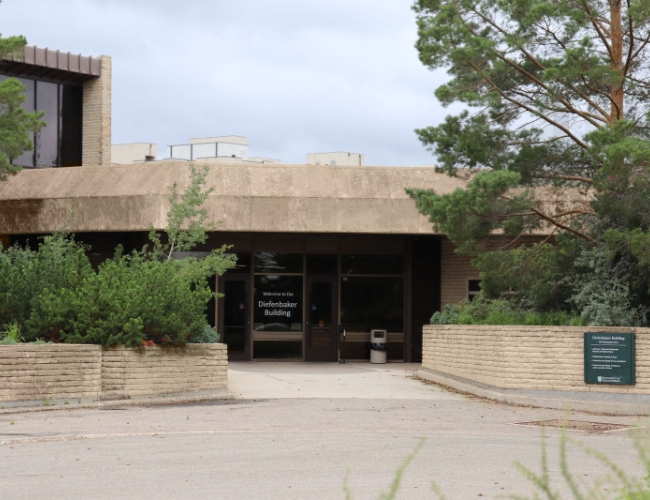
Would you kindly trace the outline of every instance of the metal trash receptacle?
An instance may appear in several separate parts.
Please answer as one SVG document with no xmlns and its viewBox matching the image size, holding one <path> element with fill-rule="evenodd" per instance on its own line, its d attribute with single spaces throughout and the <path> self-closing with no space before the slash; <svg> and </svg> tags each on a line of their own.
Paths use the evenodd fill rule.
<svg viewBox="0 0 650 500">
<path fill-rule="evenodd" d="M 370 363 L 379 364 L 387 363 L 387 330 L 371 330 L 370 341 Z"/>
</svg>

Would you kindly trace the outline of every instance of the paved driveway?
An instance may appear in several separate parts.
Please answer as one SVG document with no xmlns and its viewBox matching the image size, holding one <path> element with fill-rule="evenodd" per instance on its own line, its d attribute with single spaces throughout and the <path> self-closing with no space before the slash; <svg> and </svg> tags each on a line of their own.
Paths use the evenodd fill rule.
<svg viewBox="0 0 650 500">
<path fill-rule="evenodd" d="M 252 363 L 231 365 L 231 388 L 242 400 L 171 406 L 139 406 L 54 411 L 0 415 L 0 499 L 198 499 L 343 499 L 346 473 L 353 499 L 375 499 L 386 489 L 399 466 L 422 441 L 422 447 L 405 472 L 398 499 L 434 498 L 430 482 L 435 479 L 449 499 L 495 498 L 504 494 L 530 494 L 531 486 L 513 466 L 515 460 L 539 471 L 542 441 L 549 450 L 549 475 L 561 486 L 558 455 L 560 431 L 550 429 L 544 439 L 539 427 L 516 424 L 553 418 L 635 425 L 634 417 L 610 417 L 501 405 L 456 394 L 411 378 L 415 365 L 325 365 Z M 595 433 L 572 431 L 568 435 L 606 453 L 615 463 L 632 475 L 643 475 L 630 438 L 622 431 Z M 576 445 L 570 444 L 569 463 L 579 479 L 590 482 L 603 473 L 603 468 Z"/>
</svg>

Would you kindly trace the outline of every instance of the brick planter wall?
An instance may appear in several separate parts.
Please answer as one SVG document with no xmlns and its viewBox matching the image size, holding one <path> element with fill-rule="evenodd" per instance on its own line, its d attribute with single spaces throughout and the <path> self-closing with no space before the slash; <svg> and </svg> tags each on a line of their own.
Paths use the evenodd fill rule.
<svg viewBox="0 0 650 500">
<path fill-rule="evenodd" d="M 184 347 L 174 348 L 148 347 L 140 349 L 114 348 L 104 350 L 101 363 L 102 383 L 102 399 L 162 394 L 170 394 L 227 388 L 227 353 L 225 344 L 191 344 Z"/>
<path fill-rule="evenodd" d="M 121 399 L 147 395 L 188 393 L 227 388 L 227 351 L 225 344 L 191 344 L 181 348 L 146 347 L 141 349 L 125 348 L 103 349 L 99 346 L 62 344 L 17 344 L 0 346 L 0 402 L 87 399 Z"/>
<path fill-rule="evenodd" d="M 101 360 L 102 354 L 100 346 L 51 344 L 38 345 L 26 344 L 0 346 L 0 401 L 21 401 L 53 399 L 99 398 L 101 390 Z"/>
<path fill-rule="evenodd" d="M 425 325 L 423 331 L 423 368 L 449 375 L 503 389 L 535 389 L 546 390 L 650 394 L 650 328 L 569 327 L 460 325 Z M 636 332 L 636 386 L 584 384 L 584 347 L 583 334 L 588 331 Z"/>
</svg>

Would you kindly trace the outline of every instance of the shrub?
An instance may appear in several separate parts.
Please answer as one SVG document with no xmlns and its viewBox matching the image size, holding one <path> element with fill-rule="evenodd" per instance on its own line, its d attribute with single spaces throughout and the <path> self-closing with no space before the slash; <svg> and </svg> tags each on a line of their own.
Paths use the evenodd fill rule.
<svg viewBox="0 0 650 500">
<path fill-rule="evenodd" d="M 101 264 L 97 270 L 93 270 L 86 254 L 87 249 L 64 232 L 43 238 L 37 250 L 15 246 L 0 252 L 0 324 L 16 325 L 24 340 L 33 341 L 44 337 L 51 341 L 113 345 L 140 346 L 145 339 L 166 345 L 180 345 L 189 341 L 218 342 L 218 334 L 206 330 L 205 304 L 215 295 L 208 285 L 208 277 L 222 274 L 235 264 L 235 256 L 226 254 L 227 246 L 214 250 L 204 259 L 189 258 L 174 261 L 174 251 L 189 251 L 197 244 L 205 243 L 210 225 L 206 224 L 207 211 L 201 207 L 211 190 L 203 190 L 208 167 L 200 169 L 190 166 L 190 187 L 180 195 L 173 186 L 170 200 L 172 207 L 168 215 L 168 227 L 164 238 L 151 230 L 152 246 L 125 256 L 118 247 L 114 258 Z"/>
<path fill-rule="evenodd" d="M 636 267 L 629 256 L 613 261 L 605 250 L 598 248 L 583 251 L 576 260 L 576 266 L 581 272 L 572 277 L 571 288 L 573 293 L 568 302 L 579 312 L 586 324 L 602 326 L 638 326 L 647 324 L 650 313 L 650 308 L 641 301 L 641 305 L 631 306 L 635 301 L 632 292 L 636 287 L 631 285 L 635 279 Z"/>
<path fill-rule="evenodd" d="M 473 301 L 465 300 L 460 303 L 446 306 L 444 311 L 434 313 L 430 320 L 431 324 L 467 324 L 508 325 L 569 325 L 580 326 L 583 321 L 580 317 L 571 317 L 566 311 L 558 311 L 540 312 L 533 309 L 525 308 L 517 303 L 506 299 L 487 299 L 480 293 Z"/>
<path fill-rule="evenodd" d="M 42 238 L 37 251 L 13 246 L 0 253 L 0 324 L 17 323 L 25 341 L 32 341 L 43 336 L 52 340 L 59 340 L 59 331 L 68 325 L 70 314 L 70 305 L 65 301 L 66 292 L 75 290 L 88 275 L 93 273 L 85 248 L 64 232 Z"/>
<path fill-rule="evenodd" d="M 220 335 L 216 332 L 214 328 L 207 324 L 203 327 L 203 331 L 199 335 L 193 336 L 188 339 L 188 342 L 197 343 L 217 343 L 220 339 Z"/>
<path fill-rule="evenodd" d="M 143 340 L 150 340 L 162 345 L 178 345 L 186 343 L 190 339 L 203 337 L 206 324 L 205 305 L 214 295 L 207 282 L 207 277 L 215 272 L 214 265 L 201 263 L 194 259 L 160 261 L 136 253 L 128 256 L 119 256 L 100 265 L 96 273 L 88 277 L 77 291 L 67 297 L 76 312 L 67 332 L 62 332 L 62 337 L 66 342 L 83 343 L 95 343 L 107 346 L 122 344 L 129 346 L 140 346 Z"/>
</svg>

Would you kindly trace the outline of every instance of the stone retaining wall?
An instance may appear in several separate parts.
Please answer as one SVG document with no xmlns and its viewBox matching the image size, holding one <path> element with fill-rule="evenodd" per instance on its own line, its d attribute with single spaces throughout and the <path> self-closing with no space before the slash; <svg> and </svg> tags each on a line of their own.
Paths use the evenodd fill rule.
<svg viewBox="0 0 650 500">
<path fill-rule="evenodd" d="M 139 349 L 125 348 L 103 349 L 99 346 L 60 344 L 17 344 L 0 347 L 0 402 L 88 399 L 126 399 L 137 396 L 186 393 L 227 388 L 227 351 L 225 344 L 190 344 L 181 348 L 148 347 Z"/>
<path fill-rule="evenodd" d="M 26 401 L 30 400 L 99 398 L 101 390 L 101 364 L 102 352 L 100 346 L 51 344 L 36 345 L 32 344 L 17 344 L 13 345 L 0 346 L 0 401 Z"/>
<path fill-rule="evenodd" d="M 102 358 L 102 399 L 162 394 L 170 394 L 227 388 L 227 355 L 226 346 L 222 344 L 191 344 L 181 348 L 146 347 L 141 349 L 116 348 L 104 350 Z"/>
<path fill-rule="evenodd" d="M 461 325 L 425 325 L 423 331 L 423 368 L 460 378 L 504 389 L 528 389 L 624 393 L 637 394 L 650 394 L 650 328 L 570 327 Z M 584 333 L 603 331 L 620 333 L 636 332 L 636 386 L 584 384 Z"/>
</svg>

